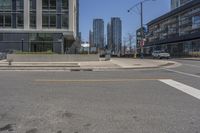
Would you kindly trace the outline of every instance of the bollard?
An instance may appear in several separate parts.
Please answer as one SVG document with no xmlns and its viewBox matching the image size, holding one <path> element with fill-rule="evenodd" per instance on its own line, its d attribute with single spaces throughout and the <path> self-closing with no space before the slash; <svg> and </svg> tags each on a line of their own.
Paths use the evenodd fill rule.
<svg viewBox="0 0 200 133">
<path fill-rule="evenodd" d="M 13 61 L 13 59 L 9 59 L 8 61 L 8 65 L 11 66 Z"/>
</svg>

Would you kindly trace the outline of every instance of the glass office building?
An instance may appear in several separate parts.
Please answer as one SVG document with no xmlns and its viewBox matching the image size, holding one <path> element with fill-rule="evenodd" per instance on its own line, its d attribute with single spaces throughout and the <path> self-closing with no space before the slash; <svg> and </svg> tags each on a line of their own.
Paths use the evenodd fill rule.
<svg viewBox="0 0 200 133">
<path fill-rule="evenodd" d="M 111 32 L 110 35 L 111 33 L 110 37 L 111 43 L 110 45 L 111 49 L 110 49 L 114 55 L 120 55 L 121 53 L 122 37 L 122 23 L 121 19 L 117 17 L 113 17 L 112 19 L 111 17 L 111 23 L 110 28 Z"/>
<path fill-rule="evenodd" d="M 77 26 L 77 16 L 76 0 L 0 0 L 0 51 L 13 50 L 31 52 L 42 52 L 51 51 L 57 53 L 63 53 L 67 51 L 71 46 L 76 38 Z"/>
<path fill-rule="evenodd" d="M 101 50 L 104 49 L 104 20 L 102 19 L 94 19 L 93 22 L 93 40 L 94 48 L 95 46 L 97 50 Z"/>
<path fill-rule="evenodd" d="M 171 10 L 173 10 L 179 7 L 184 5 L 185 4 L 186 4 L 191 1 L 193 0 L 171 0 Z"/>
<path fill-rule="evenodd" d="M 152 21 L 147 24 L 148 28 L 148 35 L 146 36 L 147 40 L 145 47 L 146 47 L 146 53 L 150 53 L 154 50 L 164 50 L 169 52 L 173 55 L 186 55 L 192 52 L 200 52 L 200 1 L 198 0 L 193 0 L 185 4 L 177 8 L 166 14 Z"/>
</svg>

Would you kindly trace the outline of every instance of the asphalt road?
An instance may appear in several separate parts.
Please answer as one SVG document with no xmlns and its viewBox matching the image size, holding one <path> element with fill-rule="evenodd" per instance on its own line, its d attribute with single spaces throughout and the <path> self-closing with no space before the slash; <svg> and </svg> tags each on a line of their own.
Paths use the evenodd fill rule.
<svg viewBox="0 0 200 133">
<path fill-rule="evenodd" d="M 0 71 L 0 133 L 88 133 L 200 133 L 200 100 L 199 96 L 200 84 L 200 61 L 191 61 L 175 60 L 184 64 L 177 68 L 164 69 L 112 71 L 108 72 L 8 72 Z"/>
</svg>

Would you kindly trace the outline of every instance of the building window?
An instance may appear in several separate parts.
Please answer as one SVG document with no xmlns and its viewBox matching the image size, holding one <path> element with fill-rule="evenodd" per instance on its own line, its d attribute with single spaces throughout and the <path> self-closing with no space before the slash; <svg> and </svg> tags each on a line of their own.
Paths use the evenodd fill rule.
<svg viewBox="0 0 200 133">
<path fill-rule="evenodd" d="M 62 0 L 62 9 L 68 9 L 69 6 L 67 5 L 69 5 L 68 0 Z"/>
<path fill-rule="evenodd" d="M 23 27 L 24 22 L 23 15 L 24 14 L 17 14 L 17 27 Z"/>
<path fill-rule="evenodd" d="M 56 0 L 42 0 L 42 2 L 43 6 L 42 4 L 43 9 L 52 9 L 56 10 Z"/>
<path fill-rule="evenodd" d="M 0 0 L 1 6 L 3 9 L 10 10 L 12 9 L 12 0 Z"/>
<path fill-rule="evenodd" d="M 30 0 L 30 28 L 36 28 L 36 0 Z"/>
<path fill-rule="evenodd" d="M 50 7 L 48 8 L 56 10 L 56 0 L 49 0 L 50 5 L 49 3 Z"/>
<path fill-rule="evenodd" d="M 12 0 L 0 0 L 0 27 L 4 27 L 2 28 L 6 27 L 9 28 L 7 27 L 11 28 L 12 22 L 11 24 L 12 20 L 11 20 L 12 18 L 12 13 L 14 13 L 15 13 L 15 11 L 13 12 L 12 9 Z"/>
<path fill-rule="evenodd" d="M 62 28 L 68 28 L 69 23 L 69 19 L 67 18 L 69 18 L 67 13 L 63 14 L 62 15 Z"/>
<path fill-rule="evenodd" d="M 69 0 L 62 0 L 62 5 L 61 18 L 61 22 L 62 28 L 67 29 L 69 28 Z"/>
<path fill-rule="evenodd" d="M 23 4 L 24 6 L 23 0 L 16 0 L 16 9 L 19 10 L 23 10 Z"/>
<path fill-rule="evenodd" d="M 68 8 L 69 10 L 69 4 L 68 0 L 59 0 L 61 1 L 55 0 L 42 0 L 43 6 L 42 4 L 43 10 L 42 14 L 43 18 L 43 24 L 42 24 L 44 28 L 63 28 L 67 29 L 69 24 L 68 25 L 69 18 L 68 11 L 69 13 Z M 62 3 L 57 3 L 60 2 Z"/>
<path fill-rule="evenodd" d="M 55 28 L 56 26 L 56 15 L 50 15 L 50 26 L 51 28 Z"/>
<path fill-rule="evenodd" d="M 31 13 L 30 16 L 30 27 L 32 28 L 36 28 L 36 14 L 35 13 Z"/>
<path fill-rule="evenodd" d="M 43 14 L 42 19 L 42 25 L 44 28 L 48 28 L 49 26 L 49 15 L 47 14 Z"/>
<path fill-rule="evenodd" d="M 200 16 L 193 16 L 192 19 L 192 28 L 195 29 L 200 28 Z"/>
<path fill-rule="evenodd" d="M 0 27 L 3 27 L 4 16 L 0 14 Z"/>
<path fill-rule="evenodd" d="M 5 15 L 5 27 L 11 27 L 11 14 L 7 14 L 9 15 Z"/>
<path fill-rule="evenodd" d="M 42 5 L 43 9 L 48 9 L 49 5 L 49 0 L 42 0 Z"/>
</svg>

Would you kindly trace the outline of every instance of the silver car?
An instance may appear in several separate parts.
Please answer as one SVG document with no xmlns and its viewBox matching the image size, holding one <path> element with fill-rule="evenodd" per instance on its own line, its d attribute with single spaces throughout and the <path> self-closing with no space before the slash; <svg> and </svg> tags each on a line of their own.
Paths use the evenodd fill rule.
<svg viewBox="0 0 200 133">
<path fill-rule="evenodd" d="M 166 52 L 162 51 L 154 51 L 152 54 L 153 58 L 161 59 L 166 58 L 164 59 L 169 59 L 170 58 L 170 54 Z"/>
</svg>

